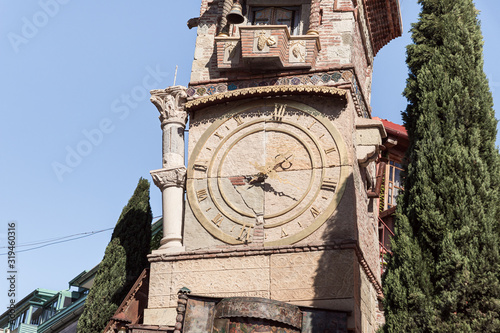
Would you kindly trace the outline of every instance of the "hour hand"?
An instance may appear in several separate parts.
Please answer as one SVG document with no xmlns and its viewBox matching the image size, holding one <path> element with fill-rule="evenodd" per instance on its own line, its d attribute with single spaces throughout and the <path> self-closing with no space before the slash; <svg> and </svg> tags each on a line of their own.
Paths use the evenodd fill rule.
<svg viewBox="0 0 500 333">
<path fill-rule="evenodd" d="M 254 162 L 252 162 L 253 166 L 257 169 L 258 173 L 254 175 L 252 175 L 245 177 L 247 180 L 249 184 L 253 184 L 262 182 L 268 177 L 270 169 L 269 166 L 262 166 Z"/>
</svg>

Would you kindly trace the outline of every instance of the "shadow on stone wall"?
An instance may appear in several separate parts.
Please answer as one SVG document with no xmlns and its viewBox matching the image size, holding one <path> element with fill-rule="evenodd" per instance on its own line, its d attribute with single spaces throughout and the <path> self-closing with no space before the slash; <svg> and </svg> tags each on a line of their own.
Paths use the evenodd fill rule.
<svg viewBox="0 0 500 333">
<path fill-rule="evenodd" d="M 347 179 L 345 191 L 334 216 L 327 221 L 323 239 L 325 247 L 319 260 L 313 284 L 315 296 L 314 295 L 313 307 L 338 311 L 324 315 L 317 315 L 310 318 L 311 332 L 334 333 L 347 332 L 347 316 L 354 316 L 355 295 L 359 293 L 357 280 L 357 261 L 355 250 L 358 232 L 356 221 L 357 206 L 356 202 L 354 178 L 351 172 Z"/>
</svg>

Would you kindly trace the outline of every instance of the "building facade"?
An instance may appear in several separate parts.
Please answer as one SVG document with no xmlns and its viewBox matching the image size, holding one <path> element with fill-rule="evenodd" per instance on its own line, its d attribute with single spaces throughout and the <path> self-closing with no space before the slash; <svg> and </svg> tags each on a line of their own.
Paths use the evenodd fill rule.
<svg viewBox="0 0 500 333">
<path fill-rule="evenodd" d="M 75 333 L 77 321 L 83 310 L 83 306 L 97 270 L 97 266 L 89 271 L 84 271 L 69 282 L 69 287 L 67 290 L 55 291 L 38 288 L 25 297 L 15 305 L 13 312 L 7 311 L 0 316 L 0 333 Z"/>
<path fill-rule="evenodd" d="M 123 325 L 130 331 L 220 332 L 267 331 L 295 332 L 375 332 L 383 319 L 378 302 L 383 297 L 381 286 L 379 227 L 376 162 L 386 132 L 381 121 L 372 118 L 369 104 L 373 58 L 383 45 L 402 33 L 398 0 L 245 0 L 202 0 L 199 17 L 187 22 L 198 30 L 190 85 L 186 88 L 178 86 L 152 91 L 152 101 L 159 110 L 163 139 L 163 167 L 150 173 L 163 195 L 163 236 L 160 249 L 152 252 L 147 304 L 141 325 Z M 188 166 L 184 166 L 184 130 L 189 117 Z"/>
<path fill-rule="evenodd" d="M 402 189 L 402 179 L 403 163 L 409 144 L 408 134 L 404 126 L 382 119 L 376 118 L 382 122 L 387 133 L 387 137 L 384 140 L 380 156 L 377 165 L 377 174 L 376 189 L 373 195 L 379 197 L 379 238 L 381 261 L 381 267 L 382 273 L 385 269 L 386 263 L 384 256 L 392 253 L 390 241 L 394 234 L 395 221 L 396 199 Z"/>
</svg>

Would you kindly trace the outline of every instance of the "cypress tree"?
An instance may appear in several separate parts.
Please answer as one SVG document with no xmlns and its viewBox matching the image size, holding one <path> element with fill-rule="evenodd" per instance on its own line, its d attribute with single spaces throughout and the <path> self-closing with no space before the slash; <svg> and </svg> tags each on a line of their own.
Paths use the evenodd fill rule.
<svg viewBox="0 0 500 333">
<path fill-rule="evenodd" d="M 402 117 L 409 135 L 410 145 L 406 156 L 405 189 L 398 199 L 396 233 L 392 243 L 393 255 L 390 259 L 384 282 L 386 324 L 383 330 L 389 332 L 500 332 L 500 258 L 499 254 L 500 230 L 500 159 L 495 143 L 497 122 L 494 115 L 492 98 L 483 68 L 482 39 L 477 13 L 472 0 L 418 0 L 422 7 L 419 19 L 411 28 L 413 43 L 407 47 L 407 61 L 409 76 L 404 94 L 409 103 Z"/>
<path fill-rule="evenodd" d="M 83 333 L 101 333 L 143 269 L 148 267 L 147 255 L 150 249 L 152 213 L 149 201 L 149 191 L 150 185 L 148 181 L 141 178 L 128 204 L 124 207 L 112 234 L 111 240 L 106 248 L 104 256 L 100 264 L 92 287 L 87 298 L 82 315 L 78 322 L 77 331 Z"/>
</svg>

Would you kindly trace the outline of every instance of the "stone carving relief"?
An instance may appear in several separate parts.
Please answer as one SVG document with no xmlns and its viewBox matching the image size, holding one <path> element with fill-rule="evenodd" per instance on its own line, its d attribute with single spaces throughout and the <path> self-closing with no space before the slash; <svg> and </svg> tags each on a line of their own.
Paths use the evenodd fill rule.
<svg viewBox="0 0 500 333">
<path fill-rule="evenodd" d="M 306 46 L 305 41 L 301 40 L 303 41 L 295 41 L 291 42 L 290 49 L 289 62 L 296 62 L 294 63 L 301 62 L 305 62 L 306 54 Z"/>
<path fill-rule="evenodd" d="M 255 31 L 254 37 L 255 37 L 254 47 L 254 51 L 257 50 L 261 52 L 267 52 L 269 51 L 269 47 L 273 47 L 277 46 L 277 42 L 275 38 L 276 37 L 271 36 L 271 31 L 269 30 L 263 30 L 261 31 Z"/>
<path fill-rule="evenodd" d="M 224 43 L 224 57 L 223 59 L 224 63 L 229 63 L 238 64 L 239 62 L 239 58 L 237 55 L 239 52 L 238 42 L 234 41 L 229 41 Z"/>
<path fill-rule="evenodd" d="M 151 264 L 150 284 L 150 294 L 148 302 L 149 302 L 149 308 L 156 308 L 167 307 L 169 306 L 170 292 L 171 281 L 172 277 L 171 268 L 171 263 L 157 262 Z"/>
<path fill-rule="evenodd" d="M 183 166 L 179 167 L 170 169 L 164 169 L 154 170 L 150 172 L 154 182 L 156 186 L 158 186 L 162 190 L 168 187 L 173 186 L 184 186 L 185 182 L 186 174 L 186 168 Z"/>
<path fill-rule="evenodd" d="M 185 105 L 187 98 L 186 88 L 182 86 L 173 86 L 165 89 L 152 90 L 150 100 L 157 108 L 160 113 L 160 119 L 162 128 L 168 123 L 173 123 L 171 122 L 179 123 L 185 126 L 187 119 L 187 113 L 185 110 Z"/>
<path fill-rule="evenodd" d="M 269 298 L 269 258 L 264 256 L 251 256 L 253 257 L 215 258 L 208 260 L 194 260 L 176 261 L 171 263 L 157 262 L 153 263 L 151 268 L 150 295 L 150 307 L 174 307 L 177 301 L 177 294 L 173 292 L 183 287 L 190 288 L 194 294 L 215 297 L 231 297 L 235 296 L 264 297 Z"/>
</svg>

